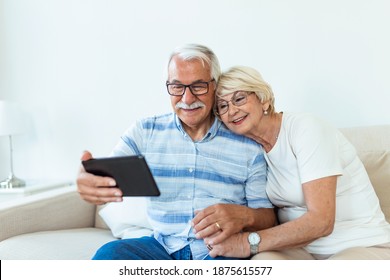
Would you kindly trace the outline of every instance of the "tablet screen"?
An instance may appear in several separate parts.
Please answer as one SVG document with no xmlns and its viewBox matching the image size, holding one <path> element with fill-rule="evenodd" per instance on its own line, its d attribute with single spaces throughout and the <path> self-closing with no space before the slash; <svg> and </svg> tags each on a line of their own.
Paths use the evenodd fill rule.
<svg viewBox="0 0 390 280">
<path fill-rule="evenodd" d="M 117 184 L 117 187 L 123 192 L 123 196 L 159 196 L 160 192 L 149 168 L 144 157 L 140 155 L 135 156 L 113 157 L 92 159 L 85 161 L 81 161 L 86 171 L 95 175 L 102 176 L 106 176 L 114 178 Z"/>
</svg>

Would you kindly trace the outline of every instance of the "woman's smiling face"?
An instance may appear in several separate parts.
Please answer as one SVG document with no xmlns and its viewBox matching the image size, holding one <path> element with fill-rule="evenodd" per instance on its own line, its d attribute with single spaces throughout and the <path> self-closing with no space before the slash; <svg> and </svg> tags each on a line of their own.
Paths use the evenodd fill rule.
<svg viewBox="0 0 390 280">
<path fill-rule="evenodd" d="M 260 101 L 256 94 L 252 93 L 246 96 L 246 101 L 244 104 L 237 106 L 233 104 L 232 99 L 236 93 L 231 93 L 217 98 L 217 104 L 222 101 L 226 107 L 226 102 L 228 102 L 228 108 L 227 112 L 220 115 L 220 117 L 223 122 L 229 129 L 238 134 L 248 135 L 260 122 L 263 116 L 263 105 Z"/>
</svg>

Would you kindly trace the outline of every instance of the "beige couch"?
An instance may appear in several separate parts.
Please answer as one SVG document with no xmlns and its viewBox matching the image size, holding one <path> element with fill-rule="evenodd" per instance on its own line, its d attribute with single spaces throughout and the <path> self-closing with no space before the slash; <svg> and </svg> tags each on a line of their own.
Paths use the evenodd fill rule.
<svg viewBox="0 0 390 280">
<path fill-rule="evenodd" d="M 113 233 L 118 237 L 118 233 L 110 230 L 98 214 L 99 208 L 82 201 L 74 187 L 65 189 L 48 192 L 44 194 L 32 196 L 28 199 L 22 201 L 17 205 L 0 205 L 0 259 L 57 259 L 61 260 L 70 259 L 78 260 L 91 258 L 94 253 L 102 244 L 115 239 Z M 380 200 L 382 208 L 388 221 L 390 221 L 390 124 L 381 126 L 359 127 L 342 129 L 342 131 L 356 147 L 360 156 L 364 163 Z M 132 215 L 139 215 L 132 211 Z"/>
</svg>

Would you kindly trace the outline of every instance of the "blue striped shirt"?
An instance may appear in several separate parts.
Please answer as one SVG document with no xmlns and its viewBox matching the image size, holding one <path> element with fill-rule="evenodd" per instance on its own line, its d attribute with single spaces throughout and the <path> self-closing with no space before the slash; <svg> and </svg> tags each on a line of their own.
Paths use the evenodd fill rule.
<svg viewBox="0 0 390 280">
<path fill-rule="evenodd" d="M 261 146 L 250 139 L 243 136 L 232 133 L 217 119 L 201 141 L 193 141 L 184 130 L 179 119 L 174 113 L 144 119 L 138 121 L 126 131 L 114 149 L 112 155 L 119 156 L 141 154 L 145 157 L 161 193 L 160 197 L 150 197 L 148 204 L 148 214 L 150 223 L 154 230 L 154 237 L 164 246 L 168 253 L 173 253 L 189 244 L 193 255 L 193 259 L 201 259 L 208 254 L 208 250 L 202 240 L 196 240 L 190 223 L 194 216 L 194 211 L 199 210 L 218 203 L 232 203 L 257 208 L 263 207 L 268 208 L 273 207 L 265 193 L 266 177 L 266 164 Z"/>
</svg>

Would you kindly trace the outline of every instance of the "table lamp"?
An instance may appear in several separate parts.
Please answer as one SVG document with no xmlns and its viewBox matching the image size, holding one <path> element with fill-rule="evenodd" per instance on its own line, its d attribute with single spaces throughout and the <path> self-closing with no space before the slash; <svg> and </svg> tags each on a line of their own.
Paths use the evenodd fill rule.
<svg viewBox="0 0 390 280">
<path fill-rule="evenodd" d="M 17 104 L 0 100 L 0 136 L 9 136 L 10 158 L 10 173 L 8 177 L 4 180 L 0 182 L 0 188 L 17 188 L 25 186 L 25 182 L 14 175 L 13 168 L 13 155 L 12 136 L 16 134 L 22 133 L 26 128 L 25 116 L 20 108 Z"/>
</svg>

